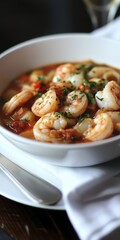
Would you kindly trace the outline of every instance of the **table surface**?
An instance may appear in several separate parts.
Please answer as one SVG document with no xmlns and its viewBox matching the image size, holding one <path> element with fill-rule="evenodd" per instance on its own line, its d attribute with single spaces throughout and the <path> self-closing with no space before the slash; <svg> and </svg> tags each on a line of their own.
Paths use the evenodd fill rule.
<svg viewBox="0 0 120 240">
<path fill-rule="evenodd" d="M 4 197 L 0 196 L 0 240 L 55 240 L 77 240 L 79 239 L 76 234 L 69 220 L 65 211 L 57 210 L 49 210 L 31 207 L 15 202 Z"/>
</svg>

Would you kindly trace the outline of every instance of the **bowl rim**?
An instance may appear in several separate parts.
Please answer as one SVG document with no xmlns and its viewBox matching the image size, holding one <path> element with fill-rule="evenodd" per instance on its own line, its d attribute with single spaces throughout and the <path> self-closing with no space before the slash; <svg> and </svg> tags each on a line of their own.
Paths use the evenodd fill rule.
<svg viewBox="0 0 120 240">
<path fill-rule="evenodd" d="M 120 46 L 120 42 L 114 39 L 111 39 L 104 37 L 92 35 L 91 33 L 57 33 L 59 34 L 54 34 L 41 36 L 27 40 L 26 40 L 15 45 L 7 49 L 1 53 L 1 58 L 8 54 L 10 54 L 10 53 L 19 49 L 23 47 L 25 47 L 29 45 L 34 44 L 39 42 L 48 41 L 67 38 L 85 38 L 96 39 L 100 41 L 105 41 L 107 44 L 107 42 L 111 43 L 116 44 L 119 46 Z"/>
<path fill-rule="evenodd" d="M 82 143 L 72 143 L 68 144 L 60 143 L 54 143 L 40 142 L 36 140 L 29 139 L 16 134 L 10 131 L 1 125 L 0 126 L 0 134 L 3 134 L 5 138 L 6 136 L 6 135 L 19 142 L 30 144 L 37 146 L 53 148 L 56 147 L 60 149 L 77 149 L 84 148 L 95 147 L 108 144 L 112 142 L 120 140 L 120 135 L 111 137 L 110 138 L 94 142 Z M 80 38 L 97 39 L 97 40 L 115 44 L 119 46 L 120 46 L 120 42 L 113 39 L 109 39 L 105 37 L 96 36 L 89 33 L 57 33 L 59 34 L 54 34 L 41 36 L 24 41 L 13 46 L 6 50 L 1 53 L 1 59 L 8 55 L 9 54 L 17 50 L 30 45 L 45 41 L 49 41 L 62 39 L 67 38 Z"/>
</svg>

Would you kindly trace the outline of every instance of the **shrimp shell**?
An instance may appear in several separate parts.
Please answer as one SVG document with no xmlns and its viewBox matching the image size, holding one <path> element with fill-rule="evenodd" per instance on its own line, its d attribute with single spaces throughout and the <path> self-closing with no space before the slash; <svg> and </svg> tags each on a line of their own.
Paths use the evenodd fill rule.
<svg viewBox="0 0 120 240">
<path fill-rule="evenodd" d="M 105 139 L 111 136 L 113 132 L 114 127 L 113 124 L 111 117 L 110 118 L 109 114 L 105 113 L 100 113 L 102 114 L 98 114 L 93 121 L 93 126 L 92 126 L 85 131 L 83 135 L 84 135 L 85 139 L 88 139 L 90 141 L 97 141 Z"/>
<path fill-rule="evenodd" d="M 56 112 L 51 112 L 53 113 L 49 113 L 41 117 L 34 126 L 33 131 L 34 136 L 36 140 L 43 142 L 60 143 L 69 143 L 78 137 L 79 137 L 79 135 L 77 131 L 73 128 L 68 128 L 68 123 L 67 118 L 61 115 L 60 113 Z"/>
</svg>

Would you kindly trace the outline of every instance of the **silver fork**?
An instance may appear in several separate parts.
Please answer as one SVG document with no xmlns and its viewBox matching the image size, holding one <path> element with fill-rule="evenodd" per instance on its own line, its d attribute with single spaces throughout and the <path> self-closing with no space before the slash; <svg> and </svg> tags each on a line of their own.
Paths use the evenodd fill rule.
<svg viewBox="0 0 120 240">
<path fill-rule="evenodd" d="M 39 177 L 39 178 L 33 175 L 17 165 L 17 164 L 14 163 L 7 158 L 3 156 L 4 157 L 0 157 L 0 169 L 12 180 L 25 195 L 31 199 L 31 200 L 36 201 L 41 204 L 49 205 L 53 205 L 55 204 L 61 199 L 62 195 L 61 191 L 50 183 L 46 181 Z"/>
</svg>

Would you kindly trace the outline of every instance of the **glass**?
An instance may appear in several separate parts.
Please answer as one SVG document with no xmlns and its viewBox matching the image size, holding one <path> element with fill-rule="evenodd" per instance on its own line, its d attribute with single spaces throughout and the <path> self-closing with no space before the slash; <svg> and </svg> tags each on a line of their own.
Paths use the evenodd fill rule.
<svg viewBox="0 0 120 240">
<path fill-rule="evenodd" d="M 86 6 L 88 11 L 91 18 L 91 19 L 93 26 L 94 29 L 97 28 L 101 27 L 110 22 L 113 20 L 117 11 L 119 6 L 120 6 L 120 0 L 83 0 Z"/>
</svg>

